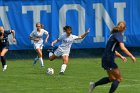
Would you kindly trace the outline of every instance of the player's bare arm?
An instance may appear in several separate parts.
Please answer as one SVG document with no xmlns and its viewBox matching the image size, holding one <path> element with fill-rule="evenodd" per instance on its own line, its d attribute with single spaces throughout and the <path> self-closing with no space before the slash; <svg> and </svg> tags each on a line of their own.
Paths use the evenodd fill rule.
<svg viewBox="0 0 140 93">
<path fill-rule="evenodd" d="M 82 38 L 86 37 L 86 35 L 90 32 L 90 28 L 86 31 L 88 32 L 86 32 L 82 35 L 77 38 L 76 40 L 80 39 L 84 39 Z"/>
<path fill-rule="evenodd" d="M 130 57 L 133 61 L 134 62 L 136 62 L 136 58 L 131 54 L 125 46 L 124 43 L 119 43 L 119 45 L 122 51 Z"/>
<path fill-rule="evenodd" d="M 30 40 L 39 41 L 41 39 L 37 38 L 34 38 L 30 36 Z"/>
<path fill-rule="evenodd" d="M 127 61 L 126 57 L 122 56 L 118 51 L 115 51 L 115 55 L 119 57 L 120 58 L 125 62 Z"/>
<path fill-rule="evenodd" d="M 16 42 L 15 35 L 15 31 L 13 30 L 11 30 L 13 38 L 13 42 Z"/>
<path fill-rule="evenodd" d="M 46 35 L 45 43 L 47 43 L 49 36 L 49 34 Z"/>
<path fill-rule="evenodd" d="M 51 46 L 55 46 L 53 45 L 59 41 L 58 39 L 57 39 L 55 40 L 51 43 Z"/>
</svg>

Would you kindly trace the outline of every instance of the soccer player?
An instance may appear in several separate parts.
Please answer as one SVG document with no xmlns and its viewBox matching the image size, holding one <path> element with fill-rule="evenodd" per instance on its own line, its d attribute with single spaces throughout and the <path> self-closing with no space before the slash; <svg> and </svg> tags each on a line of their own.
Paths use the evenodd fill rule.
<svg viewBox="0 0 140 93">
<path fill-rule="evenodd" d="M 1 25 L 0 27 L 0 54 L 2 65 L 2 66 L 4 72 L 7 68 L 6 59 L 5 60 L 5 55 L 8 51 L 9 50 L 9 46 L 8 35 L 12 34 L 13 36 L 13 42 L 15 42 L 16 41 L 15 36 L 15 31 L 13 30 L 4 30 L 4 29 Z"/>
<path fill-rule="evenodd" d="M 43 66 L 44 68 L 44 65 L 42 57 L 42 53 L 43 43 L 47 43 L 47 41 L 49 37 L 49 35 L 47 31 L 43 29 L 43 25 L 40 23 L 36 23 L 36 27 L 37 29 L 33 31 L 30 35 L 30 40 L 32 40 L 34 45 L 34 48 L 38 54 L 38 55 L 34 60 L 34 66 L 39 58 L 39 60 L 42 68 Z M 43 36 L 45 33 L 46 37 L 45 42 L 43 42 Z"/>
<path fill-rule="evenodd" d="M 118 23 L 117 27 L 114 27 L 112 31 L 111 30 L 111 34 L 108 41 L 104 52 L 102 58 L 102 66 L 106 71 L 108 75 L 108 77 L 104 77 L 98 81 L 94 83 L 95 82 L 90 82 L 89 86 L 90 85 L 89 93 L 92 93 L 95 87 L 99 86 L 100 85 L 106 84 L 110 82 L 112 82 L 111 88 L 110 89 L 108 93 L 114 93 L 122 79 L 122 77 L 120 73 L 120 71 L 117 65 L 114 61 L 115 61 L 115 55 L 122 59 L 125 62 L 128 60 L 118 52 L 116 50 L 119 46 L 121 50 L 130 57 L 133 61 L 134 63 L 136 60 L 136 58 L 128 51 L 123 42 L 123 37 L 122 33 L 125 31 L 126 27 L 126 26 L 125 22 L 122 21 Z"/>
<path fill-rule="evenodd" d="M 80 36 L 72 35 L 72 28 L 70 26 L 66 26 L 63 28 L 64 32 L 60 37 L 52 42 L 51 45 L 54 46 L 54 44 L 61 40 L 62 40 L 61 46 L 60 44 L 59 46 L 55 51 L 54 53 L 50 52 L 49 55 L 49 57 L 51 61 L 60 56 L 62 56 L 63 62 L 62 66 L 61 67 L 60 73 L 58 74 L 63 75 L 66 69 L 68 63 L 70 50 L 72 44 L 74 40 L 83 39 L 90 31 L 90 29 L 88 29 L 88 31 L 84 34 Z"/>
</svg>

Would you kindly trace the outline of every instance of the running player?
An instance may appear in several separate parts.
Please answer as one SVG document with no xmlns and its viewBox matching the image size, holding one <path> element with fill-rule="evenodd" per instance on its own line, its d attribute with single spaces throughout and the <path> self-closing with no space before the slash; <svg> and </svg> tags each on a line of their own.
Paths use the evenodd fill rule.
<svg viewBox="0 0 140 93">
<path fill-rule="evenodd" d="M 115 61 L 115 55 L 122 59 L 125 62 L 128 60 L 118 52 L 116 50 L 119 46 L 121 50 L 130 57 L 133 61 L 134 63 L 136 60 L 136 58 L 128 51 L 123 42 L 123 37 L 122 33 L 125 31 L 126 27 L 126 26 L 125 22 L 122 21 L 118 23 L 117 27 L 114 27 L 112 31 L 108 41 L 104 52 L 102 58 L 102 66 L 106 71 L 108 75 L 108 77 L 105 77 L 94 83 L 95 82 L 90 82 L 90 86 L 89 93 L 92 93 L 94 88 L 97 86 L 109 83 L 109 82 L 113 82 L 112 83 L 111 87 L 108 93 L 114 93 L 122 79 L 122 77 L 120 73 L 120 71 L 117 65 L 114 61 Z"/>
<path fill-rule="evenodd" d="M 4 30 L 4 29 L 1 25 L 0 27 L 0 54 L 2 65 L 2 66 L 4 72 L 7 68 L 6 59 L 5 60 L 5 55 L 8 51 L 9 50 L 9 46 L 8 35 L 12 34 L 13 36 L 13 42 L 15 42 L 16 41 L 15 36 L 15 31 L 13 30 Z"/>
<path fill-rule="evenodd" d="M 88 29 L 88 31 L 84 34 L 80 36 L 72 35 L 72 28 L 70 26 L 66 26 L 62 29 L 64 29 L 64 33 L 57 39 L 53 41 L 51 45 L 54 46 L 54 44 L 61 40 L 62 40 L 62 44 L 60 45 L 59 46 L 55 51 L 54 53 L 50 52 L 49 55 L 49 57 L 51 61 L 60 56 L 62 56 L 63 62 L 62 66 L 61 67 L 60 74 L 63 75 L 66 69 L 68 63 L 70 50 L 72 44 L 74 40 L 83 39 L 90 31 L 90 29 Z"/>
<path fill-rule="evenodd" d="M 42 60 L 42 55 L 43 41 L 43 36 L 45 33 L 46 37 L 44 44 L 45 42 L 46 44 L 49 37 L 49 35 L 47 31 L 43 29 L 43 25 L 40 23 L 36 23 L 36 27 L 37 29 L 33 31 L 30 35 L 30 40 L 32 40 L 34 45 L 34 48 L 38 54 L 38 56 L 34 59 L 34 63 L 35 65 L 38 59 L 39 59 L 41 66 L 42 67 L 44 67 L 43 58 Z"/>
</svg>

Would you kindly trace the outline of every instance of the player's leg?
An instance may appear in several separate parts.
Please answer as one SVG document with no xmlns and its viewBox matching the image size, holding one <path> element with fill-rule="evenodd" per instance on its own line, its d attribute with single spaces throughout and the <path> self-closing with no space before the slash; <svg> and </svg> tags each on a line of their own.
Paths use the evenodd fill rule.
<svg viewBox="0 0 140 93">
<path fill-rule="evenodd" d="M 35 43 L 34 46 L 34 48 L 37 54 L 36 58 L 34 58 L 33 66 L 34 65 L 38 62 L 36 61 L 39 60 L 39 56 L 37 55 L 39 55 L 37 49 L 37 48 L 41 48 L 39 46 L 39 44 Z"/>
<path fill-rule="evenodd" d="M 65 71 L 68 63 L 69 56 L 68 55 L 64 55 L 62 56 L 63 62 L 63 63 L 61 67 L 60 74 L 64 74 Z"/>
<path fill-rule="evenodd" d="M 37 62 L 37 60 L 39 60 L 38 54 L 35 59 L 34 57 L 34 61 L 33 64 L 34 66 Z M 39 53 L 36 51 L 35 49 L 36 53 Z"/>
<path fill-rule="evenodd" d="M 50 61 L 53 61 L 56 57 L 53 52 L 54 52 L 53 49 L 55 47 L 51 46 L 50 49 L 49 47 L 47 51 L 49 52 L 49 57 Z"/>
<path fill-rule="evenodd" d="M 101 85 L 106 84 L 112 81 L 110 80 L 109 76 L 108 75 L 108 77 L 104 77 L 99 80 L 98 81 L 94 83 L 95 82 L 90 82 L 89 85 L 89 93 L 92 93 L 95 87 Z M 107 71 L 108 71 L 108 67 L 109 69 L 106 58 L 104 59 L 103 57 L 102 62 L 102 67 Z"/>
<path fill-rule="evenodd" d="M 108 77 L 104 77 L 98 81 L 94 83 L 95 82 L 90 82 L 90 88 L 89 93 L 92 93 L 93 89 L 97 86 L 105 84 L 112 82 L 112 88 L 110 90 L 112 91 L 108 93 L 113 93 L 112 90 L 113 90 L 117 87 L 116 80 L 117 79 L 115 75 L 114 77 L 114 70 L 106 70 L 108 75 Z"/>
<path fill-rule="evenodd" d="M 105 77 L 101 78 L 101 79 L 94 83 L 95 82 L 90 82 L 90 83 L 89 86 L 90 84 L 89 89 L 89 93 L 92 93 L 94 88 L 100 85 L 103 85 L 111 82 L 109 78 L 110 77 Z"/>
<path fill-rule="evenodd" d="M 62 50 L 59 48 L 57 48 L 53 54 L 51 50 L 49 53 L 49 57 L 50 61 L 52 61 L 58 57 L 62 55 Z"/>
<path fill-rule="evenodd" d="M 122 79 L 122 77 L 120 73 L 120 70 L 117 68 L 109 71 L 108 72 L 109 76 L 110 74 L 110 78 L 112 81 L 112 83 L 109 93 L 114 93 L 117 88 L 119 84 Z"/>
<path fill-rule="evenodd" d="M 42 67 L 44 67 L 44 65 L 42 55 L 42 49 L 38 48 L 36 50 L 38 54 L 39 60 Z"/>
<path fill-rule="evenodd" d="M 52 61 L 58 57 L 54 54 L 49 53 L 49 60 Z"/>
<path fill-rule="evenodd" d="M 6 62 L 5 55 L 8 51 L 8 49 L 7 48 L 3 48 L 1 52 L 1 59 L 3 70 L 4 72 L 7 68 Z"/>
<path fill-rule="evenodd" d="M 104 77 L 102 78 L 96 82 L 94 83 L 95 82 L 90 82 L 90 88 L 89 93 L 92 93 L 93 89 L 97 86 L 106 84 L 112 81 L 110 79 L 109 77 Z"/>
</svg>

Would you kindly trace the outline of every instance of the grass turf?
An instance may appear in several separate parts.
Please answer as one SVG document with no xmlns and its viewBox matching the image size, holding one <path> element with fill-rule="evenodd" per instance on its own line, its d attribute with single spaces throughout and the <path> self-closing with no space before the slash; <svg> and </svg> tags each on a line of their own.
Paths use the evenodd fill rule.
<svg viewBox="0 0 140 93">
<path fill-rule="evenodd" d="M 55 61 L 51 62 L 50 61 L 45 59 L 44 61 L 45 65 L 45 68 L 41 68 L 39 62 L 34 66 L 33 65 L 33 60 L 7 60 L 8 68 L 5 72 L 0 71 L 0 93 L 88 93 L 89 82 L 92 81 L 96 81 L 105 76 L 107 76 L 105 71 L 101 68 L 101 59 L 99 58 L 70 58 L 68 66 L 64 76 L 59 75 L 59 71 L 62 63 L 62 59 L 56 59 Z M 140 61 L 140 58 L 137 58 L 137 62 L 138 63 L 133 64 L 132 61 L 128 58 L 129 59 L 127 63 L 123 63 L 121 60 L 117 58 L 116 61 L 119 66 L 120 69 L 124 79 L 120 84 L 119 88 L 117 89 L 116 93 L 140 93 L 140 88 L 139 90 L 140 82 L 140 66 L 139 68 L 140 63 L 138 61 Z M 110 89 L 110 83 L 106 85 L 100 86 L 95 89 L 95 93 L 108 93 L 109 87 Z M 46 75 L 46 70 L 49 66 L 50 67 L 54 68 L 55 72 L 55 74 L 51 76 Z"/>
</svg>

